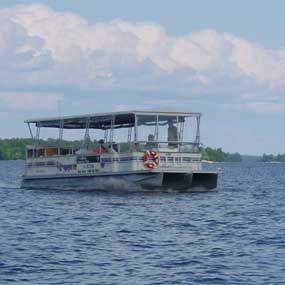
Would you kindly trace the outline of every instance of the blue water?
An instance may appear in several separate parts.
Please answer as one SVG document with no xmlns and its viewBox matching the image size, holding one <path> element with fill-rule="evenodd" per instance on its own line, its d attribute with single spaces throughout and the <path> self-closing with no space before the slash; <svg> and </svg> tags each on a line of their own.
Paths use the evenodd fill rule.
<svg viewBox="0 0 285 285">
<path fill-rule="evenodd" d="M 23 190 L 19 188 L 20 176 L 23 170 L 23 162 L 0 162 L 0 284 L 133 284 L 256 284 L 285 284 L 285 164 L 239 163 L 214 164 L 209 167 L 221 167 L 224 172 L 220 177 L 218 191 L 203 193 L 111 193 Z"/>
</svg>

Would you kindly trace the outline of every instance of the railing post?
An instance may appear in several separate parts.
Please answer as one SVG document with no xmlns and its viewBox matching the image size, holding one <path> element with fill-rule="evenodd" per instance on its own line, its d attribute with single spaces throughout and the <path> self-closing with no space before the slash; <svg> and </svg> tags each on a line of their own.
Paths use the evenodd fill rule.
<svg viewBox="0 0 285 285">
<path fill-rule="evenodd" d="M 58 155 L 60 155 L 60 148 L 62 144 L 63 137 L 64 121 L 62 118 L 60 121 L 59 133 L 58 142 Z"/>
<path fill-rule="evenodd" d="M 138 119 L 136 114 L 135 115 L 134 133 L 134 150 L 137 151 L 137 147 L 138 135 Z"/>
<path fill-rule="evenodd" d="M 34 143 L 34 147 L 33 158 L 37 157 L 38 153 L 37 148 L 39 143 L 40 133 L 40 122 L 37 123 L 36 135 Z"/>
<path fill-rule="evenodd" d="M 138 126 L 137 128 L 138 122 L 137 121 L 138 119 L 136 113 L 135 115 L 135 133 L 134 134 L 135 142 L 137 142 L 138 138 Z"/>
</svg>

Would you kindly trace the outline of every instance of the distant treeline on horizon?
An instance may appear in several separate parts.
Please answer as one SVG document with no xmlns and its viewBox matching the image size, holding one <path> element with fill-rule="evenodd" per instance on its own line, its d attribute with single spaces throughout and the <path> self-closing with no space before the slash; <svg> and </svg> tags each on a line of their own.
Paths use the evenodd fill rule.
<svg viewBox="0 0 285 285">
<path fill-rule="evenodd" d="M 263 162 L 285 162 L 285 154 L 279 154 L 275 155 L 271 154 L 263 154 L 262 159 Z"/>
<path fill-rule="evenodd" d="M 13 138 L 11 139 L 0 139 L 0 160 L 21 160 L 25 159 L 25 146 L 34 144 L 32 138 Z M 219 162 L 238 162 L 242 161 L 242 156 L 238 153 L 229 153 L 225 152 L 220 148 L 215 149 L 213 148 L 207 147 L 202 149 L 202 158 L 203 160 Z M 73 141 L 64 141 L 61 143 L 65 146 L 69 147 L 74 146 L 72 147 L 79 148 L 83 144 L 83 140 L 77 140 Z M 40 140 L 39 143 L 40 145 L 53 146 L 57 146 L 58 140 L 50 138 L 46 140 Z"/>
<path fill-rule="evenodd" d="M 215 149 L 213 148 L 207 147 L 202 149 L 202 158 L 203 160 L 219 162 L 241 162 L 242 160 L 242 155 L 238 153 L 229 153 L 225 152 L 220 148 Z"/>
</svg>

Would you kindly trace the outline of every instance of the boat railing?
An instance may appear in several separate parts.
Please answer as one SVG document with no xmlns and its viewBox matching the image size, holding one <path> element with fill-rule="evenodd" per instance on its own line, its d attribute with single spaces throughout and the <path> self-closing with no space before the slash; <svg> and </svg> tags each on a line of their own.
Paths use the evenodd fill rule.
<svg viewBox="0 0 285 285">
<path fill-rule="evenodd" d="M 29 158 L 51 157 L 54 156 L 61 156 L 74 155 L 77 149 L 73 147 L 62 147 L 42 146 L 27 146 L 26 149 L 26 157 Z"/>
<path fill-rule="evenodd" d="M 166 141 L 134 141 L 136 142 L 122 143 L 117 144 L 106 142 L 106 145 L 108 145 L 108 150 L 109 154 L 116 153 L 142 152 L 152 149 L 156 150 L 159 152 L 169 152 L 176 153 L 174 152 L 199 153 L 201 150 L 201 144 L 194 142 L 188 142 Z M 93 148 L 89 149 L 84 147 L 59 146 L 61 147 L 47 146 L 26 146 L 26 156 L 28 159 L 35 158 L 47 157 L 60 156 L 66 156 L 75 155 L 83 157 L 98 155 L 98 153 L 95 153 Z M 114 149 L 113 145 L 116 145 L 116 148 Z"/>
<path fill-rule="evenodd" d="M 145 151 L 151 149 L 155 149 L 160 152 L 180 152 L 197 153 L 201 152 L 201 143 L 191 142 L 187 142 L 167 141 L 137 141 L 132 143 L 132 149 L 135 151 Z"/>
</svg>

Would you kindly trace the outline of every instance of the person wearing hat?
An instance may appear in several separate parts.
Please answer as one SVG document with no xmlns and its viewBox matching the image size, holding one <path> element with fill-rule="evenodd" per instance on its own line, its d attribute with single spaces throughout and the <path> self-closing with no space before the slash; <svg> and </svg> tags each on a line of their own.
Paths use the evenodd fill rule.
<svg viewBox="0 0 285 285">
<path fill-rule="evenodd" d="M 176 147 L 179 145 L 176 143 L 174 143 L 178 141 L 178 132 L 177 128 L 174 124 L 173 120 L 169 120 L 168 123 L 169 127 L 168 125 L 168 143 L 169 141 L 168 145 L 172 147 Z"/>
<path fill-rule="evenodd" d="M 155 136 L 153 134 L 149 134 L 148 137 L 148 142 L 146 143 L 146 147 L 150 148 L 154 148 L 156 145 L 155 140 Z"/>
</svg>

